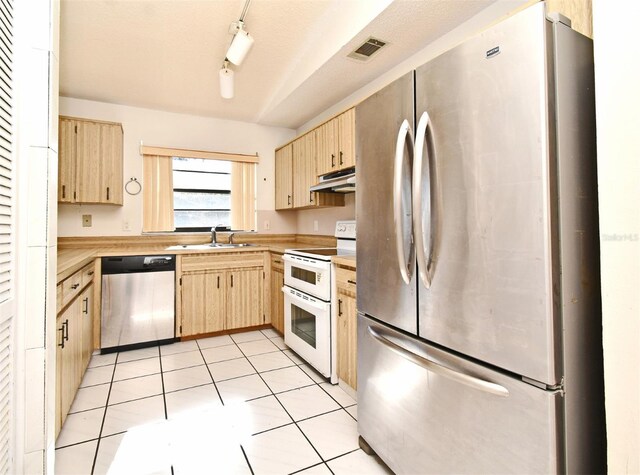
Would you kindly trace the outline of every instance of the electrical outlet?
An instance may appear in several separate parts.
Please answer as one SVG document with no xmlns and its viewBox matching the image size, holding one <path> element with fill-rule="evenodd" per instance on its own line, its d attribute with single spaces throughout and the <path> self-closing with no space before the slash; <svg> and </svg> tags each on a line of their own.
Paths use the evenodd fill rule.
<svg viewBox="0 0 640 475">
<path fill-rule="evenodd" d="M 82 215 L 82 226 L 85 227 L 91 227 L 92 225 L 92 215 L 90 214 L 86 214 Z"/>
<path fill-rule="evenodd" d="M 124 219 L 122 225 L 123 232 L 124 231 L 131 231 L 131 228 L 130 223 L 128 219 Z"/>
<path fill-rule="evenodd" d="M 317 232 L 319 230 L 318 221 L 316 220 L 314 220 L 313 224 L 313 228 L 314 232 Z"/>
<path fill-rule="evenodd" d="M 270 222 L 269 220 L 265 220 L 264 223 L 264 229 L 266 230 L 270 230 Z"/>
</svg>

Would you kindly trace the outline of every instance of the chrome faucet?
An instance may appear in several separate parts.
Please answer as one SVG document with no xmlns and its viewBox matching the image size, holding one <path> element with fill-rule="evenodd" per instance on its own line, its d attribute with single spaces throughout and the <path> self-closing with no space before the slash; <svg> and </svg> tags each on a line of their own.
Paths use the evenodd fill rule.
<svg viewBox="0 0 640 475">
<path fill-rule="evenodd" d="M 211 244 L 217 244 L 217 233 L 216 228 L 221 225 L 216 225 L 216 226 L 211 228 Z"/>
</svg>

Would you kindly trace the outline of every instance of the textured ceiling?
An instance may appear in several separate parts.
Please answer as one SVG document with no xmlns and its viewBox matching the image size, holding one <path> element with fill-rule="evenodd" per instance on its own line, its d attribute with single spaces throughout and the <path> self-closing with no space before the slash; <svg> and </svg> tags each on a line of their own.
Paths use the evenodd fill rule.
<svg viewBox="0 0 640 475">
<path fill-rule="evenodd" d="M 296 128 L 455 27 L 496 0 L 253 0 L 245 19 L 246 28 L 255 39 L 255 44 L 242 66 L 235 68 L 235 97 L 229 101 L 219 97 L 218 72 L 231 38 L 228 32 L 229 24 L 240 16 L 245 0 L 61 0 L 60 93 L 64 96 L 178 112 Z M 366 64 L 346 58 L 347 54 L 372 34 L 391 43 Z"/>
</svg>

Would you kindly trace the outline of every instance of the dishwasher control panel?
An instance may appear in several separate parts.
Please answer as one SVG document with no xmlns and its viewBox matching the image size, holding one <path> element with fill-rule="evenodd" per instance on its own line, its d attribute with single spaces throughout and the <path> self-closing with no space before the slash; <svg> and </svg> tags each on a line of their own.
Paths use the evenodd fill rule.
<svg viewBox="0 0 640 475">
<path fill-rule="evenodd" d="M 144 256 L 124 256 L 102 257 L 102 275 L 120 274 L 141 273 L 152 272 L 175 271 L 175 255 L 148 255 Z"/>
</svg>

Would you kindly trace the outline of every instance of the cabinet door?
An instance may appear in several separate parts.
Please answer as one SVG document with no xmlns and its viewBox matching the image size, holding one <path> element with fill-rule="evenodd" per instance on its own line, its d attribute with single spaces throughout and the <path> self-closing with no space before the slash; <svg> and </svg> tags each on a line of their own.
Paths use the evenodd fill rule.
<svg viewBox="0 0 640 475">
<path fill-rule="evenodd" d="M 275 206 L 276 210 L 285 209 L 289 209 L 293 207 L 293 157 L 292 153 L 293 145 L 289 144 L 275 152 Z"/>
<path fill-rule="evenodd" d="M 260 267 L 251 269 L 235 270 L 227 272 L 228 297 L 226 323 L 226 329 L 234 329 L 254 326 L 263 324 L 264 320 L 263 315 L 263 271 Z"/>
<path fill-rule="evenodd" d="M 334 119 L 317 128 L 317 147 L 318 151 L 317 162 L 317 175 L 324 175 L 332 172 L 338 170 L 337 165 L 337 155 L 338 151 L 337 136 L 337 127 L 336 120 Z"/>
<path fill-rule="evenodd" d="M 225 330 L 225 318 L 226 301 L 225 272 L 205 272 L 207 273 L 187 274 L 182 275 L 181 297 L 182 305 L 182 336 L 187 336 Z"/>
<path fill-rule="evenodd" d="M 63 353 L 64 349 L 62 348 L 64 336 L 64 328 L 62 324 L 64 320 L 62 313 L 56 320 L 56 393 L 55 416 L 55 437 L 57 438 L 61 428 L 64 417 L 62 410 L 62 405 L 63 377 L 64 373 L 63 368 Z"/>
<path fill-rule="evenodd" d="M 99 186 L 100 198 L 100 202 L 112 204 L 122 205 L 123 199 L 123 180 L 122 176 L 123 172 L 123 134 L 122 127 L 118 124 L 99 124 L 100 146 L 99 156 L 100 162 L 100 181 Z"/>
<path fill-rule="evenodd" d="M 350 293 L 338 287 L 338 295 L 337 354 L 337 371 L 338 377 L 354 389 L 357 389 L 357 324 L 356 301 L 355 297 Z"/>
<path fill-rule="evenodd" d="M 337 118 L 338 126 L 339 148 L 337 164 L 339 169 L 343 169 L 355 166 L 355 113 L 354 109 L 350 109 Z"/>
<path fill-rule="evenodd" d="M 86 121 L 75 121 L 77 133 L 76 163 L 77 202 L 86 203 L 101 203 L 100 180 L 100 124 Z"/>
<path fill-rule="evenodd" d="M 81 359 L 81 328 L 78 326 L 80 310 L 80 299 L 76 299 L 57 319 L 58 327 L 58 333 L 57 362 L 58 366 L 57 375 L 58 404 L 60 424 L 62 425 L 71 406 L 81 379 L 79 356 Z"/>
<path fill-rule="evenodd" d="M 271 322 L 273 327 L 282 334 L 284 334 L 284 295 L 281 288 L 284 286 L 284 274 L 283 270 L 275 269 L 272 267 L 270 283 L 271 283 Z"/>
<path fill-rule="evenodd" d="M 79 298 L 80 302 L 80 314 L 82 330 L 82 344 L 81 373 L 83 374 L 87 367 L 93 351 L 93 284 L 91 284 L 83 291 Z"/>
<path fill-rule="evenodd" d="M 62 117 L 59 122 L 58 186 L 58 201 L 64 203 L 71 203 L 75 202 L 76 190 L 76 171 L 75 167 L 76 153 L 76 134 L 75 129 L 76 125 L 76 121 Z"/>
<path fill-rule="evenodd" d="M 294 208 L 303 208 L 315 206 L 315 193 L 310 193 L 309 188 L 316 183 L 317 178 L 316 171 L 316 157 L 315 134 L 309 133 L 293 142 L 293 202 Z"/>
</svg>

